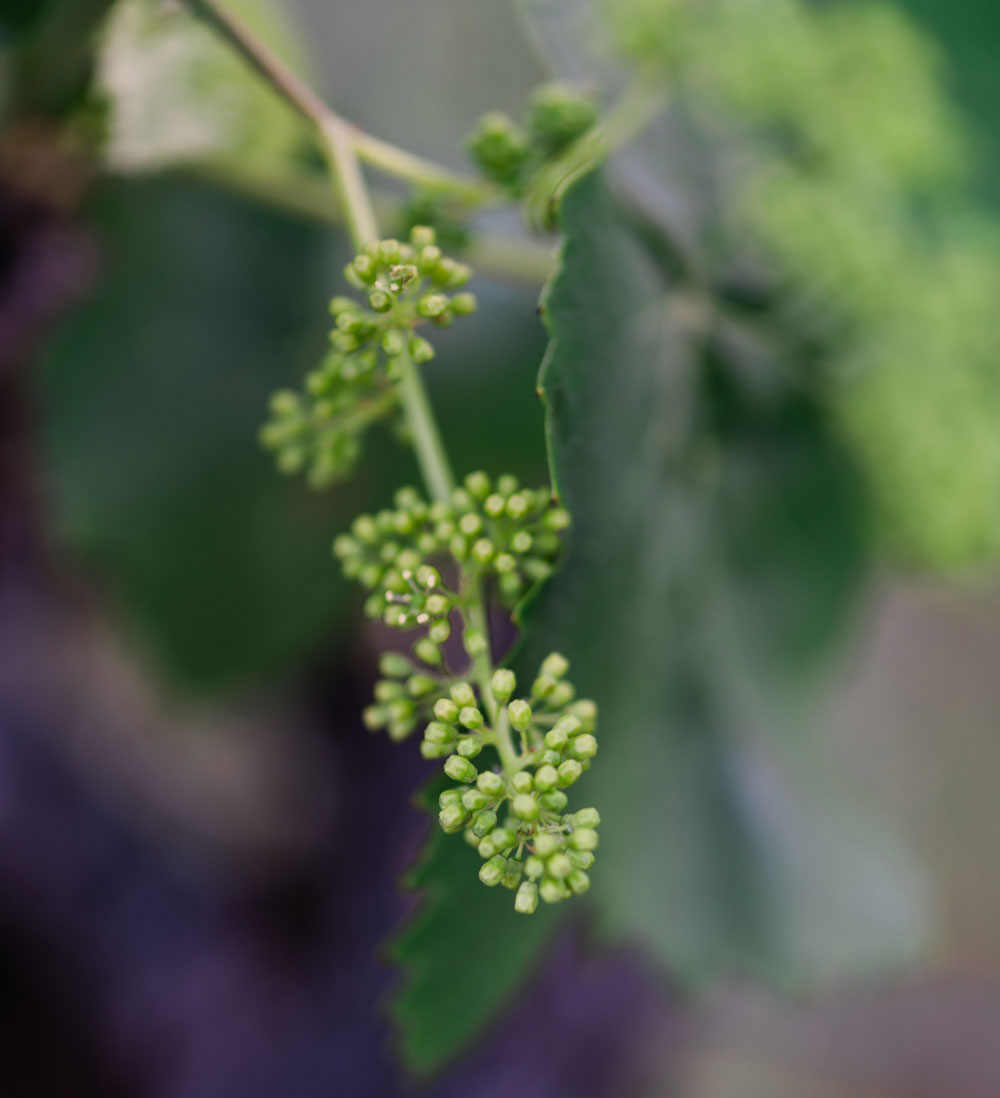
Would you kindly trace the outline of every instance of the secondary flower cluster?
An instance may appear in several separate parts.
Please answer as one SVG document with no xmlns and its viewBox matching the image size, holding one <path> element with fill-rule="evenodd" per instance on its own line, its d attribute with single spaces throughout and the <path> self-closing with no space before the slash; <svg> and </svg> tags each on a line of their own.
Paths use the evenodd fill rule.
<svg viewBox="0 0 1000 1098">
<path fill-rule="evenodd" d="M 420 364 L 434 356 L 433 346 L 416 331 L 426 323 L 442 327 L 475 310 L 477 301 L 471 292 L 448 293 L 465 285 L 472 273 L 467 266 L 443 255 L 436 244 L 434 230 L 422 225 L 411 229 L 409 244 L 390 238 L 368 246 L 344 268 L 348 283 L 367 294 L 366 304 L 344 296 L 334 297 L 329 307 L 334 318 L 330 350 L 318 367 L 307 376 L 303 393 L 282 389 L 271 398 L 271 417 L 261 430 L 261 444 L 275 452 L 279 469 L 290 474 L 305 470 L 311 485 L 322 488 L 350 473 L 360 453 L 362 435 L 372 423 L 398 417 L 397 385 L 405 355 Z"/>
<path fill-rule="evenodd" d="M 428 503 L 412 487 L 397 491 L 394 508 L 356 518 L 349 533 L 336 538 L 332 547 L 347 574 L 372 592 L 364 607 L 368 616 L 383 618 L 387 625 L 404 630 L 426 625 L 427 633 L 415 650 L 424 662 L 436 667 L 442 663 L 439 647 L 450 637 L 450 611 L 462 607 L 463 592 L 449 588 L 433 561 L 451 565 L 450 571 L 457 572 L 465 589 L 486 578 L 493 578 L 500 601 L 511 607 L 536 583 L 548 578 L 560 547 L 560 533 L 569 523 L 569 513 L 554 504 L 548 490 L 521 488 L 516 478 L 502 475 L 495 482 L 482 471 L 470 474 L 447 502 Z M 472 658 L 484 649 L 486 638 L 475 630 L 464 631 L 465 649 Z"/>
<path fill-rule="evenodd" d="M 536 88 L 521 126 L 503 112 L 495 111 L 483 115 L 469 141 L 471 155 L 484 175 L 516 197 L 523 194 L 530 181 L 545 163 L 554 158 L 575 140 L 592 128 L 596 120 L 595 103 L 564 82 L 553 82 Z"/>
<path fill-rule="evenodd" d="M 528 914 L 536 909 L 539 898 L 550 904 L 588 890 L 600 816 L 594 807 L 567 814 L 568 797 L 565 791 L 580 778 L 598 749 L 595 737 L 596 707 L 590 700 L 576 700 L 573 686 L 564 679 L 569 664 L 560 654 L 552 654 L 544 661 L 528 698 L 511 699 L 517 686 L 513 672 L 504 668 L 493 673 L 488 698 L 479 699 L 469 682 L 457 682 L 434 705 L 434 718 L 425 729 L 422 752 L 426 758 L 445 758 L 444 772 L 459 784 L 439 795 L 439 823 L 446 833 L 462 831 L 484 860 L 478 874 L 487 886 L 501 885 L 515 891 L 515 910 Z M 496 750 L 501 766 L 478 768 L 474 761 L 489 746 Z M 512 745 L 512 731 L 520 735 L 520 753 Z"/>
</svg>

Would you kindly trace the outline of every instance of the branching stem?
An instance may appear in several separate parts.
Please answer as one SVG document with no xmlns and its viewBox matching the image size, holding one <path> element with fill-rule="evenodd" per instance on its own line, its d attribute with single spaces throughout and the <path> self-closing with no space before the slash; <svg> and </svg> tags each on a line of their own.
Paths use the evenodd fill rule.
<svg viewBox="0 0 1000 1098">
<path fill-rule="evenodd" d="M 376 139 L 363 135 L 322 101 L 311 88 L 292 71 L 225 6 L 223 0 L 185 0 L 191 9 L 210 23 L 226 39 L 272 88 L 316 128 L 352 239 L 357 249 L 378 239 L 377 223 L 369 194 L 358 160 L 359 153 L 384 170 L 420 182 L 468 189 L 471 185 L 430 163 Z M 396 359 L 400 372 L 399 391 L 415 452 L 427 490 L 435 500 L 448 501 L 456 484 L 418 365 L 405 352 Z M 470 599 L 467 616 L 468 628 L 482 631 L 487 647 L 474 660 L 473 671 L 492 722 L 497 715 L 490 688 L 492 657 L 487 606 L 481 584 L 477 583 Z M 497 748 L 506 770 L 515 757 L 506 726 L 502 737 L 497 728 Z"/>
</svg>

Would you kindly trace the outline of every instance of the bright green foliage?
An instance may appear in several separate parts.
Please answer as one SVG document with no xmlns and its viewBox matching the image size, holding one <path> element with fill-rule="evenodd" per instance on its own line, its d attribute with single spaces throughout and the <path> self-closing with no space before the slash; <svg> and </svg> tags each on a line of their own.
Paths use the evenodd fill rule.
<svg viewBox="0 0 1000 1098">
<path fill-rule="evenodd" d="M 773 278 L 766 290 L 785 329 L 819 349 L 806 384 L 819 383 L 846 442 L 855 452 L 870 485 L 876 520 L 898 554 L 931 567 L 964 565 L 989 559 L 1000 544 L 1000 448 L 995 427 L 1000 418 L 1000 327 L 994 302 L 1000 299 L 1000 242 L 996 227 L 980 217 L 957 217 L 968 173 L 963 127 L 941 92 L 939 56 L 897 6 L 884 3 L 818 4 L 787 0 L 758 5 L 726 0 L 605 0 L 605 16 L 626 52 L 691 107 L 686 117 L 716 118 L 705 135 L 741 146 L 740 169 L 733 173 L 733 158 L 716 167 L 728 225 L 721 254 L 745 266 L 748 246 L 770 263 Z"/>
<path fill-rule="evenodd" d="M 418 364 L 433 358 L 433 346 L 416 332 L 421 325 L 449 326 L 455 316 L 467 315 L 476 308 L 476 298 L 468 292 L 448 294 L 464 285 L 472 274 L 467 266 L 442 255 L 435 241 L 434 229 L 415 225 L 406 244 L 390 238 L 372 245 L 348 265 L 344 275 L 351 285 L 367 293 L 367 307 L 349 297 L 333 297 L 330 308 L 336 322 L 330 336 L 331 349 L 318 368 L 307 376 L 303 394 L 283 389 L 272 396 L 270 421 L 261 429 L 261 444 L 275 452 L 280 471 L 291 474 L 305 470 L 311 486 L 321 489 L 350 474 L 360 454 L 362 436 L 375 421 L 397 420 L 398 404 L 396 384 L 400 379 L 398 360 L 405 354 Z"/>
</svg>

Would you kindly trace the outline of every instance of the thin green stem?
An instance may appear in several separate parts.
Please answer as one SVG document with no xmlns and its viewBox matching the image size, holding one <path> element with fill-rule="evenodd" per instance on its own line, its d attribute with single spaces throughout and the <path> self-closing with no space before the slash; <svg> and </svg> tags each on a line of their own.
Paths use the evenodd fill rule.
<svg viewBox="0 0 1000 1098">
<path fill-rule="evenodd" d="M 412 443 L 423 478 L 429 492 L 436 501 L 448 502 L 455 487 L 454 476 L 426 390 L 419 368 L 412 360 L 408 352 L 404 350 L 395 360 L 399 374 L 398 386 L 401 400 L 412 436 Z"/>
</svg>

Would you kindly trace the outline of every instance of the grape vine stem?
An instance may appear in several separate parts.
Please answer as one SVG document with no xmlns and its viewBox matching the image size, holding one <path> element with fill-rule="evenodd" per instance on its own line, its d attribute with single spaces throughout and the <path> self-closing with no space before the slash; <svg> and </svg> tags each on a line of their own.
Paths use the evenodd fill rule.
<svg viewBox="0 0 1000 1098">
<path fill-rule="evenodd" d="M 470 196 L 478 186 L 380 140 L 369 137 L 336 113 L 220 0 L 185 0 L 191 11 L 207 21 L 278 94 L 314 126 L 323 149 L 347 227 L 357 250 L 378 239 L 378 228 L 373 206 L 359 162 L 359 155 L 381 169 L 414 182 L 432 183 Z M 396 359 L 400 373 L 399 390 L 417 461 L 428 491 L 435 500 L 448 502 L 456 482 L 418 365 L 405 352 Z M 492 655 L 487 604 L 481 583 L 474 583 L 469 593 L 468 627 L 481 630 L 488 647 L 473 659 L 473 670 L 482 696 L 492 718 L 497 714 L 490 690 Z M 505 770 L 511 761 L 500 751 Z M 504 747 L 510 748 L 509 732 Z"/>
</svg>

